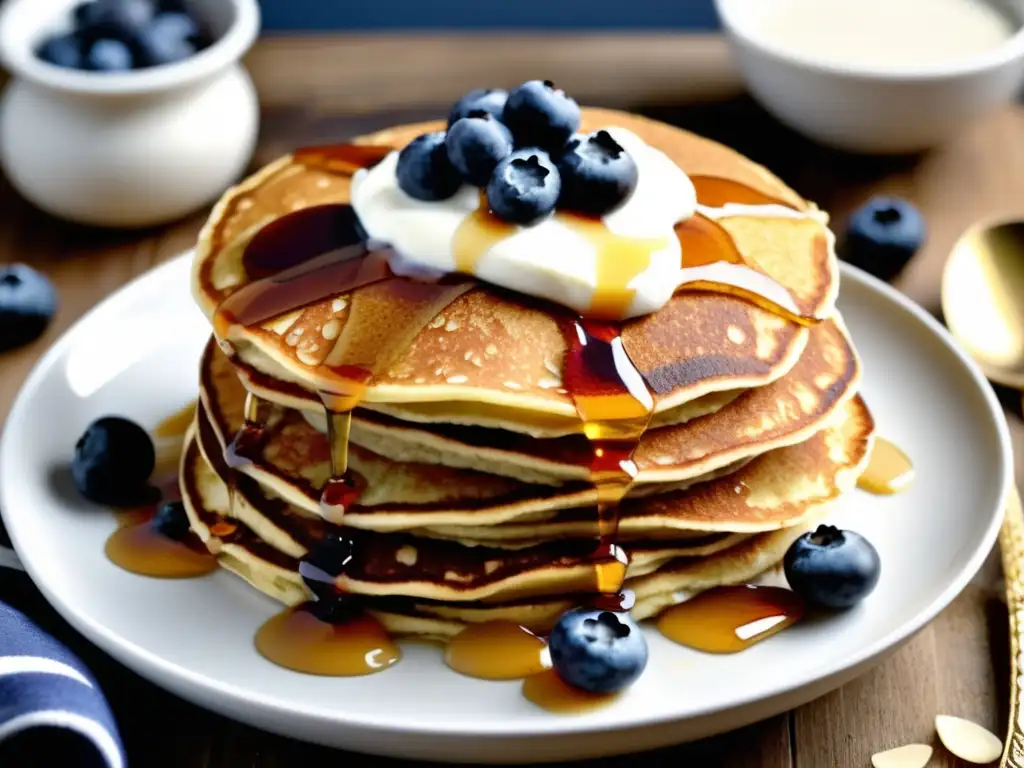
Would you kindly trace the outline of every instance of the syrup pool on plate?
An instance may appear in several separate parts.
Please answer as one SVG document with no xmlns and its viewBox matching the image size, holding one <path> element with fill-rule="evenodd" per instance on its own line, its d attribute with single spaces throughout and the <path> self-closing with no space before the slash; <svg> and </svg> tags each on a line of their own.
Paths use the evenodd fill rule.
<svg viewBox="0 0 1024 768">
<path fill-rule="evenodd" d="M 894 443 L 879 437 L 875 440 L 867 467 L 858 480 L 858 486 L 862 489 L 878 495 L 889 495 L 905 491 L 913 482 L 915 471 L 910 458 Z"/>
<path fill-rule="evenodd" d="M 106 540 L 105 553 L 109 560 L 123 569 L 136 574 L 156 578 L 193 578 L 213 573 L 217 568 L 216 558 L 209 553 L 195 534 L 188 530 L 179 538 L 169 536 L 153 523 L 161 503 L 179 499 L 176 471 L 183 437 L 190 425 L 195 412 L 196 403 L 190 403 L 164 420 L 151 431 L 158 446 L 171 446 L 164 456 L 158 449 L 157 469 L 152 479 L 160 494 L 161 499 L 148 506 L 116 513 L 119 528 Z M 175 449 L 178 455 L 170 455 Z"/>
<path fill-rule="evenodd" d="M 803 617 L 806 608 L 800 597 L 788 589 L 766 586 L 741 585 L 737 586 L 716 587 L 662 613 L 657 622 L 658 629 L 663 635 L 677 643 L 707 653 L 726 654 L 739 652 L 787 628 Z"/>
</svg>

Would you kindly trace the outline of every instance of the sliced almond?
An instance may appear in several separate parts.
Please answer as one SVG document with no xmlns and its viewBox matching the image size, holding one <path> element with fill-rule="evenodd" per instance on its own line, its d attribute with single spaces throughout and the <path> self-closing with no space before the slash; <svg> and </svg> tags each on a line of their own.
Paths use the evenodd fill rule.
<svg viewBox="0 0 1024 768">
<path fill-rule="evenodd" d="M 924 768 L 933 754 L 933 749 L 930 745 L 916 744 L 911 744 L 873 754 L 870 762 L 874 768 Z"/>
<path fill-rule="evenodd" d="M 936 729 L 943 744 L 952 754 L 966 761 L 977 764 L 988 764 L 1000 758 L 1003 747 L 1001 740 L 991 732 L 976 723 L 961 718 L 939 714 L 935 720 Z"/>
</svg>

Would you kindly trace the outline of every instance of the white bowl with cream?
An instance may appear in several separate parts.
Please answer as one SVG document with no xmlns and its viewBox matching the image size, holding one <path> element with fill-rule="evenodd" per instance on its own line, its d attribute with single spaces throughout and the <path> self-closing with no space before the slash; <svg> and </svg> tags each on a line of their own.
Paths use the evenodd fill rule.
<svg viewBox="0 0 1024 768">
<path fill-rule="evenodd" d="M 947 141 L 984 114 L 1013 100 L 1024 79 L 1024 1 L 1012 0 L 714 0 L 744 78 L 754 97 L 781 122 L 821 143 L 852 152 L 879 154 L 898 154 L 924 150 Z"/>
<path fill-rule="evenodd" d="M 150 226 L 175 220 L 212 201 L 243 173 L 254 151 L 259 116 L 255 89 L 240 60 L 258 35 L 260 14 L 256 0 L 191 0 L 189 8 L 211 28 L 216 42 L 188 59 L 173 64 L 120 73 L 96 73 L 56 67 L 36 57 L 35 48 L 45 36 L 70 28 L 70 14 L 77 0 L 5 0 L 0 15 L 0 59 L 13 76 L 0 101 L 0 161 L 10 182 L 24 197 L 48 213 L 83 224 L 130 228 Z"/>
</svg>

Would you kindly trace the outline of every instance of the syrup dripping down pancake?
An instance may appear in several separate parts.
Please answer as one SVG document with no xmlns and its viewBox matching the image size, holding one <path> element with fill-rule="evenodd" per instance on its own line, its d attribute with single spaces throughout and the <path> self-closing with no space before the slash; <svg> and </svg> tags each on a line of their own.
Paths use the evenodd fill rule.
<svg viewBox="0 0 1024 768">
<path fill-rule="evenodd" d="M 409 422 L 480 425 L 551 437 L 579 431 L 572 400 L 561 383 L 565 341 L 551 307 L 481 285 L 457 299 L 415 337 L 407 352 L 369 386 L 364 405 Z M 664 424 L 681 419 L 670 412 L 712 394 L 765 385 L 784 375 L 800 356 L 808 331 L 740 299 L 717 294 L 681 293 L 660 312 L 625 324 L 622 344 L 655 393 L 655 409 Z M 610 125 L 625 127 L 670 156 L 692 175 L 706 174 L 740 182 L 809 214 L 807 218 L 728 217 L 720 221 L 744 255 L 790 291 L 801 310 L 821 317 L 830 311 L 837 288 L 836 264 L 827 227 L 816 211 L 765 170 L 721 146 L 672 127 L 617 112 L 584 109 L 583 130 Z M 211 316 L 219 302 L 248 281 L 240 256 L 248 240 L 267 223 L 291 211 L 323 203 L 347 201 L 348 177 L 298 163 L 289 155 L 229 192 L 221 201 L 201 235 L 194 271 L 194 292 L 201 307 Z M 349 321 L 352 296 L 343 294 L 291 312 L 255 328 L 235 329 L 230 340 L 242 361 L 267 376 L 313 392 L 314 371 L 331 351 L 336 334 Z M 393 128 L 363 141 L 398 148 L 436 123 Z M 705 408 L 721 405 L 714 397 Z M 710 412 L 695 405 L 695 414 Z"/>
<path fill-rule="evenodd" d="M 529 597 L 591 592 L 593 569 L 589 561 L 593 539 L 564 539 L 516 550 L 474 546 L 405 534 L 386 534 L 346 529 L 346 535 L 355 539 L 357 556 L 337 582 L 340 589 L 353 594 L 455 601 L 501 602 Z M 749 531 L 793 527 L 853 486 L 866 460 L 873 426 L 869 412 L 858 397 L 844 405 L 841 419 L 805 442 L 763 454 L 730 476 L 703 483 L 676 495 L 653 497 L 659 504 L 659 527 L 681 522 L 681 527 L 716 525 L 720 530 Z M 182 488 L 194 530 L 216 554 L 236 540 L 217 541 L 209 523 L 231 515 L 255 537 L 245 548 L 258 549 L 263 559 L 299 558 L 334 526 L 265 492 L 248 477 L 238 480 L 235 502 L 229 506 L 227 485 L 192 438 L 183 463 Z M 635 550 L 634 578 L 674 560 L 680 551 L 709 544 L 657 540 L 623 544 L 627 550 Z M 622 526 L 627 531 L 635 514 L 632 509 L 624 511 Z"/>
<path fill-rule="evenodd" d="M 346 511 L 346 525 L 377 531 L 430 528 L 433 534 L 472 541 L 478 535 L 492 542 L 507 539 L 530 539 L 528 525 L 545 520 L 564 525 L 566 517 L 556 518 L 559 511 L 580 508 L 573 536 L 589 521 L 596 493 L 582 478 L 554 486 L 518 482 L 513 477 L 518 459 L 575 469 L 586 459 L 586 445 L 574 444 L 576 437 L 529 441 L 512 434 L 475 429 L 475 442 L 457 442 L 449 432 L 383 423 L 374 415 L 364 411 L 353 420 L 352 468 L 367 482 L 360 504 Z M 786 377 L 768 386 L 748 392 L 718 413 L 680 425 L 653 430 L 644 436 L 636 457 L 640 472 L 633 496 L 646 496 L 674 491 L 729 473 L 758 454 L 803 440 L 823 428 L 828 419 L 855 393 L 860 377 L 859 362 L 840 325 L 831 321 L 813 328 L 804 356 Z M 278 410 L 266 427 L 268 437 L 261 455 L 240 470 L 292 504 L 318 515 L 320 490 L 330 473 L 327 439 L 294 411 Z M 203 358 L 201 381 L 202 403 L 200 443 L 207 455 L 224 449 L 243 423 L 244 391 L 231 365 L 212 343 Z M 485 443 L 498 455 L 482 465 L 487 471 L 504 458 L 503 476 L 470 469 Z M 402 451 L 389 458 L 371 450 L 397 442 L 388 438 L 397 430 Z M 519 527 L 501 524 L 517 520 Z"/>
<path fill-rule="evenodd" d="M 204 461 L 191 438 L 183 462 L 183 488 L 185 505 L 194 528 L 217 555 L 220 565 L 249 582 L 255 588 L 280 602 L 293 606 L 312 598 L 298 573 L 298 551 L 292 556 L 267 543 L 263 538 L 269 527 L 245 504 L 242 512 L 255 527 L 233 518 L 231 536 L 221 541 L 212 535 L 211 527 L 228 519 L 227 490 Z M 731 537 L 720 546 L 693 549 L 689 555 L 659 560 L 658 569 L 650 575 L 628 580 L 627 588 L 646 585 L 632 612 L 637 619 L 646 618 L 675 601 L 661 588 L 670 583 L 675 594 L 684 591 L 694 592 L 725 584 L 744 583 L 778 564 L 791 541 L 814 525 L 828 507 L 827 503 L 810 506 L 801 520 L 789 528 L 751 536 Z M 575 604 L 577 597 L 556 593 L 536 595 L 520 591 L 500 601 L 469 602 L 397 595 L 360 595 L 361 602 L 392 632 L 448 639 L 468 624 L 492 620 L 513 621 L 539 633 L 549 630 L 560 614 Z M 663 568 L 672 574 L 669 581 L 644 581 L 656 578 Z M 429 548 L 429 542 L 416 542 L 417 549 Z M 402 559 L 411 559 L 407 549 Z"/>
</svg>

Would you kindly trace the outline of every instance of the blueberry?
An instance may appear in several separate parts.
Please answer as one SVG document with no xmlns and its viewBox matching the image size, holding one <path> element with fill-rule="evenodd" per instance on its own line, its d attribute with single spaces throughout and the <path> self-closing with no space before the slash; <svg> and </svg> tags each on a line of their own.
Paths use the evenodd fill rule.
<svg viewBox="0 0 1024 768">
<path fill-rule="evenodd" d="M 95 41 L 90 47 L 86 57 L 86 64 L 88 69 L 99 72 L 118 72 L 131 70 L 133 63 L 132 52 L 126 44 L 118 40 L 102 38 Z"/>
<path fill-rule="evenodd" d="M 549 648 L 554 669 L 565 682 L 580 689 L 597 693 L 610 693 L 624 689 L 638 678 L 646 666 L 648 655 L 647 645 L 642 631 L 628 613 L 582 609 L 577 609 L 563 614 L 549 636 Z"/>
<path fill-rule="evenodd" d="M 158 66 L 183 60 L 196 53 L 197 48 L 194 42 L 199 33 L 197 26 L 189 15 L 178 13 L 164 13 L 156 16 L 150 25 L 139 31 L 133 40 L 140 66 Z"/>
<path fill-rule="evenodd" d="M 77 69 L 83 67 L 83 60 L 81 44 L 76 36 L 69 34 L 47 38 L 36 52 L 41 59 L 57 66 Z"/>
<path fill-rule="evenodd" d="M 150 23 L 154 16 L 155 8 L 152 0 L 96 0 L 83 8 L 76 8 L 75 17 L 80 24 L 78 31 L 90 42 L 102 39 L 113 39 L 127 44 Z"/>
<path fill-rule="evenodd" d="M 486 188 L 488 203 L 492 211 L 501 218 L 510 222 L 528 224 L 554 210 L 561 188 L 560 178 L 557 170 L 547 153 L 536 149 L 522 149 L 514 152 L 498 163 Z"/>
<path fill-rule="evenodd" d="M 501 119 L 513 133 L 518 147 L 535 146 L 554 152 L 560 150 L 580 125 L 580 109 L 578 104 L 561 90 L 557 90 L 552 82 L 535 80 L 527 82 L 510 92 Z"/>
<path fill-rule="evenodd" d="M 784 558 L 784 569 L 791 588 L 811 604 L 830 609 L 843 609 L 855 605 L 873 591 L 880 577 L 880 558 L 875 548 L 862 536 L 856 532 L 840 530 L 833 526 L 821 525 L 813 532 L 805 533 L 791 545 Z"/>
<path fill-rule="evenodd" d="M 558 207 L 598 216 L 608 213 L 625 201 L 636 187 L 639 172 L 634 159 L 614 139 L 607 131 L 602 130 L 588 136 L 578 136 L 571 138 L 557 160 L 562 186 Z"/>
<path fill-rule="evenodd" d="M 0 352 L 29 343 L 43 334 L 57 311 L 58 301 L 56 290 L 47 277 L 24 264 L 14 264 L 0 268 Z"/>
<path fill-rule="evenodd" d="M 104 417 L 92 422 L 76 443 L 71 468 L 72 477 L 79 492 L 86 498 L 96 503 L 115 506 L 133 506 L 148 489 L 147 482 L 155 466 L 154 445 L 148 433 L 138 424 L 120 417 Z"/>
<path fill-rule="evenodd" d="M 158 509 L 151 523 L 160 533 L 169 538 L 180 541 L 186 537 L 190 529 L 190 522 L 182 502 L 175 501 L 162 504 Z"/>
<path fill-rule="evenodd" d="M 408 144 L 399 154 L 396 171 L 398 184 L 405 193 L 414 198 L 426 201 L 436 201 L 450 198 L 456 193 L 462 184 L 462 180 L 458 172 L 450 162 L 446 148 L 444 131 L 421 135 Z"/>
<path fill-rule="evenodd" d="M 849 219 L 845 236 L 838 250 L 843 260 L 855 265 L 884 280 L 891 280 L 898 276 L 909 261 L 920 248 L 926 238 L 926 227 L 923 216 L 915 206 L 905 199 L 889 196 L 875 196 L 854 212 Z"/>
<path fill-rule="evenodd" d="M 471 111 L 480 110 L 491 114 L 496 118 L 500 119 L 508 97 L 508 93 L 502 89 L 485 88 L 473 90 L 464 95 L 451 109 L 448 116 L 448 128 L 452 127 L 457 121 L 468 116 Z"/>
<path fill-rule="evenodd" d="M 333 580 L 342 574 L 353 558 L 354 546 L 352 540 L 335 533 L 328 533 L 325 537 L 315 544 L 300 561 L 299 572 L 308 588 L 322 601 L 334 600 L 338 594 Z"/>
<path fill-rule="evenodd" d="M 489 113 L 481 110 L 472 110 L 468 116 L 459 120 L 449 129 L 445 142 L 449 159 L 466 181 L 478 187 L 486 186 L 497 164 L 512 152 L 513 146 L 512 136 L 509 130 Z"/>
<path fill-rule="evenodd" d="M 91 27 L 97 23 L 98 15 L 97 11 L 101 5 L 93 0 L 86 0 L 88 1 L 78 3 L 73 9 L 72 15 L 76 29 L 80 30 Z"/>
</svg>

